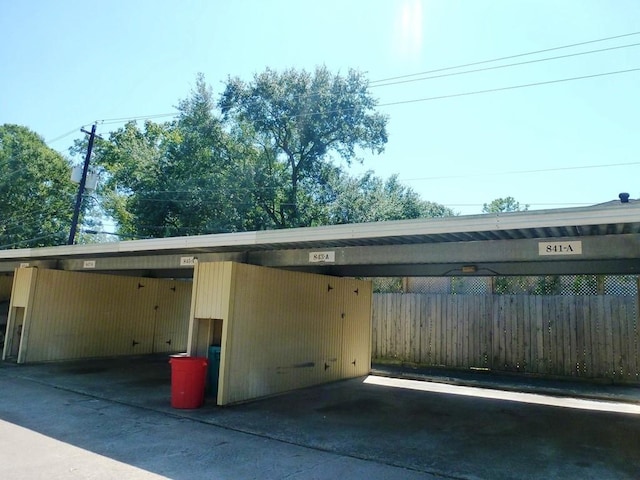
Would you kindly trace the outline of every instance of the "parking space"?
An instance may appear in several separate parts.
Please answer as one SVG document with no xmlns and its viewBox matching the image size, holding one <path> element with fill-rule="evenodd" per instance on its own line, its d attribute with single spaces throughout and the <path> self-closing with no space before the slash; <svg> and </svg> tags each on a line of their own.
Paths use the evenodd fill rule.
<svg viewBox="0 0 640 480">
<path fill-rule="evenodd" d="M 134 424 L 141 416 L 152 415 L 156 422 L 180 420 L 188 432 L 190 425 L 200 438 L 208 430 L 215 439 L 238 435 L 271 443 L 275 453 L 281 446 L 294 446 L 302 451 L 328 455 L 325 459 L 364 462 L 349 466 L 354 477 L 366 470 L 366 478 L 444 478 L 613 479 L 640 479 L 640 388 L 553 382 L 475 374 L 457 375 L 453 372 L 392 370 L 380 367 L 375 377 L 363 377 L 310 388 L 231 407 L 217 407 L 212 400 L 197 410 L 177 410 L 170 407 L 170 367 L 167 356 L 144 357 L 20 366 L 0 365 L 0 380 L 7 389 L 14 382 L 40 389 L 39 395 L 61 393 L 124 408 Z M 584 400 L 602 409 L 584 409 L 579 402 L 555 403 L 549 400 L 561 398 Z M 19 405 L 6 405 L 14 397 L 6 396 L 0 400 L 0 415 L 9 411 L 15 412 Z M 171 478 L 181 477 L 158 466 L 153 472 Z M 243 470 L 241 475 L 220 478 L 257 478 L 260 472 L 253 471 L 254 476 Z M 324 478 L 317 468 L 313 474 L 293 478 Z M 306 454 L 300 457 L 300 468 L 312 461 Z M 520 389 L 534 396 L 517 397 L 512 394 Z M 255 467 L 264 470 L 269 463 L 265 457 Z M 169 440 L 161 437 L 153 437 L 154 444 Z M 189 461 L 185 458 L 175 457 L 174 462 Z M 272 457 L 273 465 L 281 461 Z"/>
</svg>

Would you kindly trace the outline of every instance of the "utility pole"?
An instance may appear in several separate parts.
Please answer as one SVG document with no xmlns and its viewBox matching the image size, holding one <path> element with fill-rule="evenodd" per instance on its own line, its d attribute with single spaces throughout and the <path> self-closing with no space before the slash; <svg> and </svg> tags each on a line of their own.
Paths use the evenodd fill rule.
<svg viewBox="0 0 640 480">
<path fill-rule="evenodd" d="M 95 137 L 96 128 L 96 124 L 92 126 L 91 133 L 81 128 L 81 131 L 89 135 L 90 135 L 89 140 L 86 157 L 85 157 L 81 179 L 78 190 L 72 221 L 68 242 L 68 245 L 73 245 L 75 242 L 75 238 L 80 211 L 82 202 L 82 198 L 84 193 L 89 165 Z"/>
</svg>

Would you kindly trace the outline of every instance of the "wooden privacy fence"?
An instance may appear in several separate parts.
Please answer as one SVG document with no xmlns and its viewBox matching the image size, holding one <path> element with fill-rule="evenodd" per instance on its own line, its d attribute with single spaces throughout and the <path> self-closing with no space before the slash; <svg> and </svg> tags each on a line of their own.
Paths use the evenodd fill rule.
<svg viewBox="0 0 640 480">
<path fill-rule="evenodd" d="M 458 368 L 483 368 L 499 371 L 513 371 L 546 375 L 609 379 L 614 382 L 640 383 L 640 339 L 636 297 L 628 296 L 451 295 L 437 294 L 392 294 L 374 294 L 373 305 L 372 353 L 373 360 L 389 359 L 431 366 L 442 366 Z"/>
</svg>

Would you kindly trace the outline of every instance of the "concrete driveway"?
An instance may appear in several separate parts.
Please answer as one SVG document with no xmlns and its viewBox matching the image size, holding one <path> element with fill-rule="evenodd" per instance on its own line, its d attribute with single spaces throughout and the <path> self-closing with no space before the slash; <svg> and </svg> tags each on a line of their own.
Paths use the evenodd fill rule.
<svg viewBox="0 0 640 480">
<path fill-rule="evenodd" d="M 29 468 L 34 451 L 25 458 L 11 438 L 17 436 L 29 442 L 57 442 L 58 448 L 74 448 L 70 456 L 46 457 L 52 448 L 43 446 L 41 456 L 50 474 L 41 478 L 170 478 L 174 479 L 245 478 L 349 478 L 560 479 L 640 479 L 640 388 L 537 381 L 475 374 L 458 375 L 417 372 L 411 374 L 423 381 L 376 376 L 343 381 L 223 409 L 209 403 L 197 410 L 178 410 L 170 408 L 170 368 L 165 357 L 140 358 L 24 366 L 0 365 L 0 455 L 4 472 L 9 467 L 12 479 L 39 478 Z M 88 455 L 72 473 L 64 459 L 79 458 L 79 451 Z M 58 468 L 64 469 L 58 477 L 50 475 Z M 394 371 L 395 376 L 407 376 L 407 371 Z M 123 477 L 121 469 L 134 469 Z M 93 470 L 92 476 L 81 474 Z"/>
</svg>

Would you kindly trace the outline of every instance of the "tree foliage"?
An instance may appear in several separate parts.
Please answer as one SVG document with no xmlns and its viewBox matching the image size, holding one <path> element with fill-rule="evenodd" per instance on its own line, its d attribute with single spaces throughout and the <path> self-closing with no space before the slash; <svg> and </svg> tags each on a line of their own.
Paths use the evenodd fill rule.
<svg viewBox="0 0 640 480">
<path fill-rule="evenodd" d="M 523 211 L 527 211 L 530 205 L 525 205 L 521 207 L 520 203 L 516 201 L 513 197 L 509 196 L 508 197 L 495 199 L 488 204 L 484 203 L 482 211 L 484 213 L 493 213 L 508 212 Z"/>
<path fill-rule="evenodd" d="M 200 74 L 188 97 L 178 102 L 178 116 L 174 121 L 160 124 L 147 121 L 142 127 L 133 122 L 110 134 L 109 139 L 96 141 L 93 163 L 105 169 L 99 192 L 104 210 L 113 218 L 122 237 L 159 237 L 281 228 L 449 215 L 454 213 L 440 205 L 424 201 L 412 190 L 401 185 L 395 176 L 385 181 L 369 172 L 361 177 L 352 177 L 334 163 L 333 154 L 349 163 L 357 159 L 358 149 L 368 148 L 381 153 L 387 140 L 385 117 L 375 112 L 375 102 L 368 94 L 365 81 L 361 74 L 352 71 L 346 76 L 332 75 L 323 67 L 311 74 L 292 70 L 281 73 L 268 70 L 248 83 L 230 78 L 221 96 L 215 102 L 211 89 Z M 74 150 L 82 153 L 86 146 L 80 141 Z"/>
<path fill-rule="evenodd" d="M 23 126 L 5 124 L 0 127 L 0 219 L 0 248 L 16 248 L 50 246 L 65 243 L 69 232 L 77 187 L 70 179 L 71 166 L 67 159 L 47 146 L 40 136 Z"/>
<path fill-rule="evenodd" d="M 335 185 L 335 198 L 328 208 L 328 223 L 359 223 L 392 220 L 450 216 L 455 214 L 452 210 L 438 204 L 422 200 L 416 192 L 411 189 L 400 184 L 396 174 L 384 181 L 370 171 L 360 177 L 351 177 L 343 174 Z"/>
<path fill-rule="evenodd" d="M 367 82 L 362 74 L 352 70 L 345 76 L 333 75 L 324 67 L 318 67 L 313 74 L 304 71 L 288 70 L 281 73 L 268 69 L 248 83 L 236 78 L 230 78 L 220 99 L 219 106 L 226 122 L 234 128 L 242 128 L 258 150 L 259 169 L 277 180 L 276 184 L 265 184 L 258 199 L 261 206 L 277 228 L 313 225 L 313 217 L 308 215 L 308 208 L 312 210 L 313 194 L 306 189 L 310 184 L 321 185 L 327 182 L 327 164 L 332 152 L 348 162 L 354 160 L 358 148 L 382 152 L 387 141 L 386 118 L 375 111 L 376 101 L 368 92 Z"/>
<path fill-rule="evenodd" d="M 111 134 L 108 141 L 98 142 L 96 150 L 96 162 L 107 171 L 106 181 L 101 191 L 106 211 L 118 222 L 120 235 L 139 237 L 160 237 L 244 230 L 244 221 L 250 217 L 251 204 L 244 198 L 243 192 L 251 188 L 243 185 L 246 178 L 236 160 L 242 153 L 240 144 L 224 131 L 219 120 L 214 114 L 214 103 L 211 90 L 200 76 L 195 89 L 189 97 L 178 104 L 179 114 L 176 121 L 163 124 L 147 122 L 141 130 L 133 121 Z"/>
</svg>

